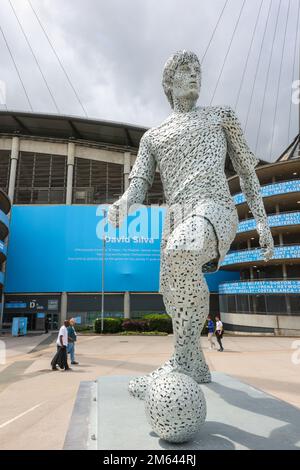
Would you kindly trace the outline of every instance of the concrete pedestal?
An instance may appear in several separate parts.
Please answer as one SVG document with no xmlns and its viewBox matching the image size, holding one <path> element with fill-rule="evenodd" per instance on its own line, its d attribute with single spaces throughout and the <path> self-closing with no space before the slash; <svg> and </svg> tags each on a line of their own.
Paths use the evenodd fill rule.
<svg viewBox="0 0 300 470">
<path fill-rule="evenodd" d="M 144 402 L 130 397 L 127 391 L 128 382 L 131 377 L 118 376 L 108 377 L 102 377 L 97 380 L 97 387 L 91 385 L 90 394 L 86 390 L 87 382 L 78 395 L 65 444 L 65 449 L 88 448 L 107 450 L 162 450 L 166 449 L 173 450 L 186 449 L 191 450 L 212 449 L 216 450 L 249 449 L 300 449 L 300 410 L 265 393 L 224 374 L 213 373 L 213 383 L 201 386 L 206 397 L 208 413 L 206 421 L 201 430 L 192 441 L 182 445 L 174 445 L 161 440 L 151 429 L 146 420 L 144 409 Z M 83 428 L 79 422 L 83 419 L 84 429 L 90 434 L 83 437 L 82 432 Z M 82 412 L 83 406 L 78 405 L 84 400 L 86 401 L 84 414 Z M 76 408 L 81 410 L 81 418 L 76 412 Z M 80 440 L 76 443 L 76 428 Z"/>
</svg>

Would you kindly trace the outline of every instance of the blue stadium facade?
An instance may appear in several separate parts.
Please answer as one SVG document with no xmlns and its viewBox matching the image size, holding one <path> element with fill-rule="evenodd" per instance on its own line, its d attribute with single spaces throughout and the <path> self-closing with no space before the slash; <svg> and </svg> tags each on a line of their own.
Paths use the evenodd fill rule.
<svg viewBox="0 0 300 470">
<path fill-rule="evenodd" d="M 13 316 L 24 316 L 28 317 L 29 329 L 42 329 L 47 316 L 53 329 L 57 327 L 65 317 L 74 316 L 83 324 L 91 322 L 101 311 L 101 290 L 105 291 L 104 302 L 106 315 L 132 316 L 148 312 L 162 312 L 164 308 L 158 288 L 160 234 L 164 215 L 162 186 L 158 172 L 145 201 L 146 206 L 128 218 L 126 232 L 113 233 L 105 221 L 105 209 L 121 195 L 128 186 L 128 176 L 135 159 L 140 139 L 146 129 L 123 124 L 62 116 L 0 112 L 0 187 L 4 190 L 0 194 L 0 262 L 8 261 L 3 267 L 1 324 L 3 328 L 10 328 Z M 211 296 L 211 313 L 221 312 L 227 328 L 232 331 L 279 334 L 300 333 L 299 294 L 298 262 L 300 258 L 300 163 L 295 145 L 287 155 L 273 165 L 262 164 L 257 171 L 263 187 L 263 194 L 276 244 L 275 259 L 266 267 L 261 260 L 255 226 L 243 197 L 229 159 L 226 162 L 226 169 L 240 218 L 239 231 L 219 273 L 207 275 Z M 9 195 L 12 205 L 9 222 L 10 201 L 5 194 Z"/>
<path fill-rule="evenodd" d="M 223 263 L 223 270 L 240 270 L 240 281 L 226 282 L 219 286 L 220 310 L 227 329 L 233 331 L 291 335 L 300 334 L 300 173 L 299 136 L 275 163 L 258 166 L 257 172 L 262 188 L 262 194 L 275 244 L 274 257 L 267 265 L 262 259 L 254 220 L 243 195 L 240 191 L 239 182 L 236 176 L 229 178 L 229 185 L 238 211 L 240 222 L 238 232 L 235 240 Z"/>
</svg>

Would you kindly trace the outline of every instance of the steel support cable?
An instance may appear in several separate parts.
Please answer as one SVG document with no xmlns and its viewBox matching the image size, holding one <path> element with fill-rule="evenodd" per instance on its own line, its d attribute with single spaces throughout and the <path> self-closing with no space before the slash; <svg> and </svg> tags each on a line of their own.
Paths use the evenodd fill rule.
<svg viewBox="0 0 300 470">
<path fill-rule="evenodd" d="M 270 18 L 271 8 L 272 10 L 272 4 L 273 0 L 270 0 L 268 11 L 268 13 L 266 21 L 263 35 L 260 50 L 256 68 L 253 84 L 251 91 L 250 99 L 246 117 L 244 128 L 244 132 L 246 131 L 248 124 L 251 109 L 253 100 L 254 92 L 257 80 L 259 68 L 261 60 L 263 48 L 265 40 L 267 30 Z"/>
<path fill-rule="evenodd" d="M 211 105 L 215 97 L 220 81 L 221 77 L 223 73 L 224 68 L 227 61 L 228 56 L 230 52 L 231 48 L 237 29 L 239 25 L 242 14 L 246 1 L 247 0 L 243 0 L 243 3 L 241 8 L 239 14 L 233 33 L 230 41 L 228 49 L 223 62 L 222 67 L 216 84 L 210 103 Z"/>
<path fill-rule="evenodd" d="M 228 4 L 229 0 L 226 0 L 226 1 L 223 7 L 216 24 L 210 39 L 205 51 L 204 55 L 202 56 L 201 63 L 205 62 L 204 61 L 211 44 L 213 40 L 219 25 L 222 18 L 225 10 Z M 29 1 L 31 0 L 27 0 Z"/>
<path fill-rule="evenodd" d="M 39 63 L 37 57 L 34 52 L 26 34 L 24 28 L 23 28 L 18 16 L 13 5 L 12 4 L 11 0 L 8 0 L 9 3 L 16 19 L 18 23 L 24 37 L 33 57 L 41 75 L 49 93 L 58 114 L 60 114 L 60 111 L 56 101 L 48 83 Z"/>
<path fill-rule="evenodd" d="M 61 60 L 52 43 L 48 34 L 39 17 L 30 0 L 27 0 L 29 5 L 39 24 L 52 50 L 65 76 L 70 86 L 73 91 L 80 106 L 85 116 L 88 117 L 87 111 L 86 110 L 68 74 Z"/>
<path fill-rule="evenodd" d="M 289 0 L 288 3 L 287 13 L 285 27 L 283 44 L 281 53 L 280 66 L 279 71 L 280 69 L 279 76 L 277 86 L 276 100 L 274 118 L 273 116 L 272 134 L 270 152 L 270 157 L 272 156 L 273 148 L 275 133 L 275 128 L 278 110 L 278 103 L 279 99 L 280 87 L 282 76 L 282 70 L 283 64 L 284 54 L 286 43 L 287 30 L 289 19 L 291 3 L 291 0 Z"/>
<path fill-rule="evenodd" d="M 296 31 L 295 35 L 294 52 L 293 57 L 294 55 L 292 78 L 291 82 L 293 82 L 295 77 L 295 72 L 297 58 L 296 60 L 297 55 L 299 59 L 300 50 L 297 54 L 297 44 L 299 44 L 299 42 L 297 41 L 299 33 L 300 10 L 300 0 L 298 0 L 298 11 L 297 16 Z M 288 145 L 290 141 L 291 130 L 292 110 L 292 109 L 293 87 L 291 90 L 290 104 L 289 115 L 288 137 Z"/>
<path fill-rule="evenodd" d="M 22 87 L 27 100 L 31 111 L 33 111 L 33 108 L 28 94 L 24 83 L 21 76 L 20 72 L 13 55 L 1 25 L 0 26 L 0 30 L 7 48 L 12 61 L 17 74 Z"/>
<path fill-rule="evenodd" d="M 265 103 L 267 89 L 269 81 L 270 72 L 274 49 L 275 39 L 278 27 L 280 13 L 282 2 L 282 0 L 279 0 L 276 22 L 272 39 L 272 44 L 269 62 L 268 66 L 266 79 L 263 96 L 263 100 L 261 109 L 260 116 L 258 131 L 256 142 L 255 152 L 257 152 L 258 145 L 260 134 L 262 121 L 262 117 Z"/>
<path fill-rule="evenodd" d="M 260 6 L 258 12 L 255 24 L 253 31 L 251 42 L 249 47 L 246 62 L 244 68 L 242 77 L 235 104 L 234 109 L 236 110 L 240 97 L 241 91 L 243 86 L 246 73 L 248 66 L 249 60 L 253 45 L 255 36 L 257 29 L 264 0 L 261 0 Z"/>
</svg>

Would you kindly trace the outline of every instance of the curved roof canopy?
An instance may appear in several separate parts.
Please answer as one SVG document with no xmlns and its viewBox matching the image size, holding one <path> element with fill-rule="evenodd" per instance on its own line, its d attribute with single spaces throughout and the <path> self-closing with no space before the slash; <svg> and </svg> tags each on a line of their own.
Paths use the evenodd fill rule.
<svg viewBox="0 0 300 470">
<path fill-rule="evenodd" d="M 109 145 L 133 148 L 138 148 L 140 139 L 147 128 L 126 124 L 114 122 L 97 120 L 70 116 L 24 112 L 0 111 L 0 133 L 28 135 L 49 138 L 59 138 L 68 139 L 72 138 L 80 140 L 87 140 Z"/>
<path fill-rule="evenodd" d="M 71 116 L 14 111 L 0 111 L 0 133 L 9 134 L 16 134 L 48 138 L 76 139 L 86 141 L 90 141 L 107 146 L 125 147 L 137 151 L 141 137 L 146 132 L 147 128 L 128 124 L 109 121 L 105 121 Z M 228 154 L 225 166 L 227 177 L 236 175 Z M 261 160 L 260 164 L 267 164 Z"/>
</svg>

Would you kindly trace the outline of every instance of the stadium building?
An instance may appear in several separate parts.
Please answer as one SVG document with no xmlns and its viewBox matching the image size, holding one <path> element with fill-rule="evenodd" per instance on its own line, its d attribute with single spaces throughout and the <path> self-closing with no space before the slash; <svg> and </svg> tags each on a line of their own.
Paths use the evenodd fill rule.
<svg viewBox="0 0 300 470">
<path fill-rule="evenodd" d="M 236 175 L 229 178 L 229 184 L 237 209 L 240 222 L 238 232 L 230 251 L 225 258 L 222 269 L 227 270 L 240 271 L 240 281 L 226 282 L 219 286 L 219 295 L 221 316 L 226 325 L 226 329 L 231 331 L 259 333 L 282 335 L 300 335 L 300 160 L 299 135 L 292 144 L 275 163 L 267 164 L 261 164 L 257 169 L 257 173 L 262 189 L 262 194 L 275 244 L 274 257 L 267 264 L 262 260 L 259 245 L 258 235 L 255 229 L 256 224 L 243 195 L 240 191 L 239 179 Z"/>
<path fill-rule="evenodd" d="M 14 316 L 27 316 L 30 330 L 42 329 L 47 315 L 54 330 L 67 317 L 74 316 L 83 324 L 90 324 L 101 312 L 103 291 L 105 314 L 129 317 L 150 312 L 162 312 L 165 308 L 158 292 L 159 252 L 160 239 L 152 240 L 143 224 L 137 240 L 106 238 L 105 205 L 113 203 L 128 188 L 128 177 L 136 156 L 140 140 L 146 129 L 131 125 L 80 118 L 17 112 L 0 111 L 0 185 L 3 191 L 0 195 L 0 240 L 4 240 L 8 234 L 8 215 L 12 203 L 10 219 L 6 269 L 2 281 L 4 285 L 1 318 L 2 328 L 10 328 Z M 231 252 L 226 257 L 222 271 L 207 276 L 211 297 L 211 313 L 221 312 L 228 330 L 280 334 L 300 332 L 299 286 L 298 273 L 300 212 L 300 168 L 296 141 L 293 148 L 275 164 L 262 163 L 257 172 L 263 187 L 263 193 L 276 244 L 276 258 L 267 267 L 259 258 L 258 241 L 249 210 L 240 192 L 238 179 L 234 174 L 230 159 L 226 159 L 226 169 L 231 190 L 236 202 L 241 224 Z M 147 194 L 145 218 L 150 214 L 159 215 L 164 202 L 160 177 L 158 172 L 152 187 Z M 3 245 L 1 263 L 6 260 L 6 249 Z"/>
</svg>

